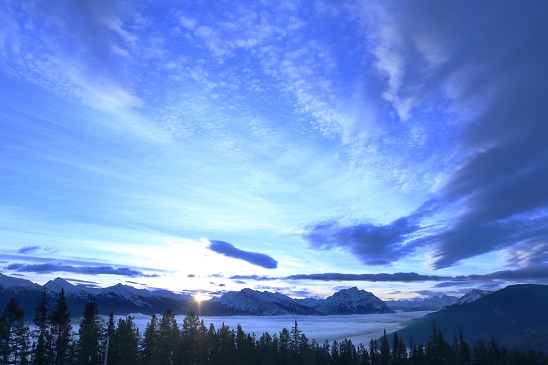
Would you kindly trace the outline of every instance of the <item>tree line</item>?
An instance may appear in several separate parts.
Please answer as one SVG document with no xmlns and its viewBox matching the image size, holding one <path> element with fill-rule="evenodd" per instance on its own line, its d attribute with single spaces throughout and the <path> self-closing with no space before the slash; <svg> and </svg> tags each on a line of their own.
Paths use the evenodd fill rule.
<svg viewBox="0 0 548 365">
<path fill-rule="evenodd" d="M 32 331 L 24 322 L 24 313 L 15 298 L 11 299 L 0 316 L 0 365 L 102 365 L 107 360 L 108 365 L 255 365 L 439 365 L 443 364 L 466 365 L 548 365 L 548 356 L 541 351 L 510 349 L 500 346 L 494 338 L 469 345 L 461 333 L 450 341 L 446 340 L 434 321 L 431 335 L 426 344 L 406 342 L 395 333 L 391 338 L 385 332 L 379 341 L 371 339 L 367 347 L 363 344 L 355 345 L 350 339 L 320 343 L 310 339 L 300 330 L 296 321 L 291 329 L 284 329 L 272 335 L 266 332 L 259 336 L 245 332 L 239 324 L 235 330 L 223 324 L 218 329 L 212 324 L 206 327 L 204 321 L 191 312 L 183 319 L 183 323 L 179 325 L 174 314 L 168 310 L 161 316 L 152 315 L 142 335 L 131 316 L 115 320 L 112 311 L 107 321 L 100 316 L 96 302 L 87 302 L 77 333 L 73 331 L 65 294 L 62 290 L 53 308 L 49 310 L 45 291 L 35 310 L 34 325 Z"/>
</svg>

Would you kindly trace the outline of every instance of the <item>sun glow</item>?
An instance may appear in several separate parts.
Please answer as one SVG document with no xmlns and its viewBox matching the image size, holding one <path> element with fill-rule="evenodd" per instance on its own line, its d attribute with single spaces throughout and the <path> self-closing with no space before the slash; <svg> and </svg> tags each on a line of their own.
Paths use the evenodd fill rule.
<svg viewBox="0 0 548 365">
<path fill-rule="evenodd" d="M 198 302 L 199 303 L 205 300 L 207 300 L 211 298 L 209 297 L 203 293 L 199 292 L 194 295 L 194 300 Z"/>
</svg>

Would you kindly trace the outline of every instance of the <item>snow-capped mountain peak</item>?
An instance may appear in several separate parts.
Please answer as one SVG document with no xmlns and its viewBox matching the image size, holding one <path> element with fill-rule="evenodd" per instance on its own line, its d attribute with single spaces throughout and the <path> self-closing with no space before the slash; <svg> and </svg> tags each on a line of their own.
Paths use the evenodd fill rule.
<svg viewBox="0 0 548 365">
<path fill-rule="evenodd" d="M 473 289 L 473 290 L 463 296 L 458 300 L 456 304 L 459 305 L 470 303 L 487 295 L 493 293 L 490 291 L 483 290 L 477 289 Z"/>
<path fill-rule="evenodd" d="M 7 276 L 1 273 L 0 274 L 0 286 L 4 289 L 12 289 L 15 291 L 22 289 L 41 290 L 41 286 L 30 281 L 25 279 L 16 278 Z"/>
<path fill-rule="evenodd" d="M 145 289 L 138 289 L 131 286 L 125 285 L 120 283 L 113 286 L 108 287 L 101 290 L 101 293 L 107 296 L 115 295 L 119 297 L 133 302 L 138 305 L 147 305 L 141 298 L 147 298 L 152 296 L 151 292 Z"/>
<path fill-rule="evenodd" d="M 74 285 L 70 283 L 66 280 L 59 277 L 56 278 L 52 280 L 51 280 L 44 284 L 44 287 L 52 291 L 58 293 L 62 291 L 60 290 L 63 290 L 67 293 L 73 290 L 75 287 Z"/>
<path fill-rule="evenodd" d="M 78 297 L 86 298 L 91 294 L 98 294 L 98 289 L 94 288 L 90 288 L 80 285 L 75 285 L 64 279 L 59 277 L 58 278 L 48 281 L 44 286 L 45 288 L 55 293 L 60 293 L 63 289 L 66 295 L 70 295 Z"/>
<path fill-rule="evenodd" d="M 315 314 L 314 310 L 300 303 L 296 300 L 282 294 L 264 291 L 262 292 L 246 288 L 238 292 L 232 291 L 226 293 L 219 298 L 214 298 L 209 301 L 219 303 L 234 310 L 251 313 L 259 315 L 268 315 L 299 314 Z"/>
<path fill-rule="evenodd" d="M 324 300 L 319 302 L 315 309 L 325 314 L 336 314 L 359 313 L 386 313 L 393 312 L 385 303 L 373 294 L 364 290 L 360 290 L 356 287 L 340 290 Z"/>
</svg>

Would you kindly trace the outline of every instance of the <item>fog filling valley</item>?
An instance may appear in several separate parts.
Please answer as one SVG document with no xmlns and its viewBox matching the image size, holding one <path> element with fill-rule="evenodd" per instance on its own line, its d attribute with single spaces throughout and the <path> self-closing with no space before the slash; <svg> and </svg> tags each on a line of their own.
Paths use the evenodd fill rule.
<svg viewBox="0 0 548 365">
<path fill-rule="evenodd" d="M 243 332 L 255 334 L 258 339 L 265 331 L 271 335 L 278 334 L 284 328 L 291 330 L 296 320 L 300 329 L 310 341 L 314 339 L 320 344 L 326 341 L 349 339 L 355 344 L 363 343 L 367 345 L 371 338 L 379 338 L 385 329 L 388 333 L 399 330 L 409 321 L 416 318 L 421 318 L 430 311 L 418 311 L 414 312 L 402 312 L 386 314 L 333 315 L 325 316 L 305 316 L 293 315 L 271 316 L 200 316 L 208 330 L 212 322 L 217 331 L 223 323 L 235 331 L 238 324 L 242 326 Z M 142 336 L 151 317 L 143 314 L 131 314 Z M 178 327 L 182 326 L 184 315 L 176 315 Z M 79 320 L 74 325 L 76 331 L 78 330 Z M 115 316 L 117 322 L 121 316 Z"/>
</svg>

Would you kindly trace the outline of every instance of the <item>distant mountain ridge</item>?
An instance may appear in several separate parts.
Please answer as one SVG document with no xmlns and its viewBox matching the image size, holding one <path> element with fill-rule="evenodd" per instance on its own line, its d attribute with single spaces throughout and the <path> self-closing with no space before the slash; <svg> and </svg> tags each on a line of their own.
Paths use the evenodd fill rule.
<svg viewBox="0 0 548 365">
<path fill-rule="evenodd" d="M 473 290 L 458 299 L 458 301 L 452 305 L 443 308 L 444 310 L 448 309 L 452 307 L 466 304 L 471 303 L 483 297 L 492 293 L 492 291 L 489 291 L 477 289 L 473 289 Z"/>
<path fill-rule="evenodd" d="M 395 312 L 380 299 L 371 293 L 356 287 L 342 290 L 325 299 L 293 299 L 283 294 L 246 289 L 236 292 L 228 292 L 220 297 L 198 303 L 189 295 L 179 294 L 164 290 L 156 290 L 138 289 L 131 286 L 120 284 L 104 288 L 92 288 L 81 285 L 75 285 L 62 278 L 51 280 L 42 286 L 23 279 L 10 277 L 0 273 L 0 311 L 12 297 L 16 297 L 20 305 L 28 316 L 34 314 L 34 308 L 45 290 L 52 307 L 63 289 L 73 316 L 80 316 L 86 303 L 92 300 L 96 301 L 101 314 L 107 314 L 112 310 L 116 314 L 140 313 L 147 314 L 162 314 L 168 309 L 177 314 L 186 314 L 190 311 L 203 315 L 323 315 L 346 314 L 389 313 Z"/>
<path fill-rule="evenodd" d="M 460 299 L 457 297 L 444 295 L 442 296 L 435 296 L 430 298 L 424 299 L 400 300 L 395 300 L 387 301 L 386 303 L 388 307 L 394 310 L 411 311 L 438 311 L 446 307 L 454 305 L 458 303 Z"/>
</svg>

